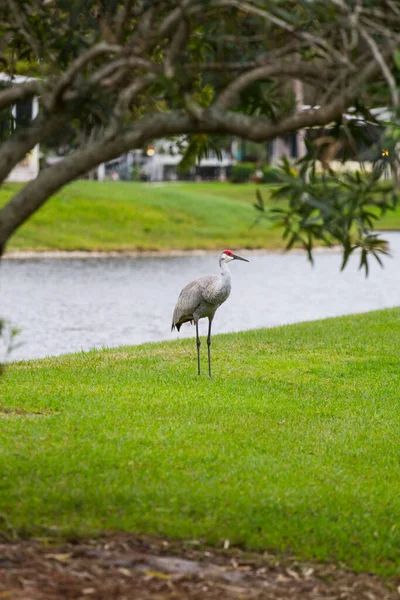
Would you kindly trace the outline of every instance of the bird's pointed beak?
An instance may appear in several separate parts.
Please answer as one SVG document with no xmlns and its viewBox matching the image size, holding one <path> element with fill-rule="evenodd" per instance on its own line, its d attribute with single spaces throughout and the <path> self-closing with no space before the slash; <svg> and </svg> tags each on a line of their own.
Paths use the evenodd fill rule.
<svg viewBox="0 0 400 600">
<path fill-rule="evenodd" d="M 249 262 L 248 260 L 244 258 L 237 255 L 233 255 L 233 258 L 236 260 L 240 260 L 245 262 Z"/>
</svg>

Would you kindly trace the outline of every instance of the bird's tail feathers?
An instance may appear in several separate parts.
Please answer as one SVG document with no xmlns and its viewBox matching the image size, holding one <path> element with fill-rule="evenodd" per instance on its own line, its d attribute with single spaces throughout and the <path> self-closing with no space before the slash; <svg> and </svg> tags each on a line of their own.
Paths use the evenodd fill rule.
<svg viewBox="0 0 400 600">
<path fill-rule="evenodd" d="M 176 328 L 179 333 L 182 324 L 178 322 L 177 324 L 175 321 L 172 321 L 171 330 L 172 331 Z"/>
</svg>

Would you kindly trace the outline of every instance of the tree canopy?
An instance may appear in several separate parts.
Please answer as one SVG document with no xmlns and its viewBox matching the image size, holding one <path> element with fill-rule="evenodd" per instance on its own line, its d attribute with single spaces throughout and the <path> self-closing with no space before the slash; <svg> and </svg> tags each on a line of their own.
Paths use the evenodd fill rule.
<svg viewBox="0 0 400 600">
<path fill-rule="evenodd" d="M 66 128 L 84 133 L 63 160 L 41 171 L 36 179 L 23 186 L 0 212 L 0 248 L 3 252 L 9 236 L 59 188 L 98 165 L 159 138 L 187 135 L 191 155 L 203 152 L 210 136 L 228 135 L 259 142 L 308 128 L 334 127 L 322 142 L 308 144 L 307 152 L 294 177 L 289 167 L 283 169 L 281 193 L 290 199 L 289 207 L 274 215 L 284 223 L 289 246 L 300 241 L 312 255 L 314 240 L 339 241 L 344 247 L 344 263 L 355 248 L 362 247 L 364 262 L 369 252 L 377 253 L 380 243 L 371 233 L 376 215 L 395 206 L 397 196 L 379 189 L 379 177 L 388 163 L 396 170 L 397 115 L 399 100 L 400 60 L 400 6 L 392 0 L 21 0 L 4 0 L 0 8 L 0 62 L 9 79 L 4 81 L 0 93 L 0 113 L 6 121 L 12 104 L 39 95 L 40 111 L 33 121 L 11 128 L 0 144 L 0 181 L 4 181 L 14 166 L 36 145 L 63 134 Z M 374 144 L 380 158 L 370 176 L 339 177 L 329 172 L 329 157 L 335 156 L 339 138 L 344 135 L 350 148 L 362 131 L 362 124 L 382 125 L 375 108 L 384 107 L 391 118 Z M 323 147 L 326 176 L 314 176 L 315 160 L 320 159 Z M 301 81 L 309 108 L 304 109 L 294 89 Z M 15 75 L 35 75 L 35 79 L 19 83 Z M 264 215 L 261 196 L 256 205 Z M 382 143 L 388 154 L 381 156 Z"/>
</svg>

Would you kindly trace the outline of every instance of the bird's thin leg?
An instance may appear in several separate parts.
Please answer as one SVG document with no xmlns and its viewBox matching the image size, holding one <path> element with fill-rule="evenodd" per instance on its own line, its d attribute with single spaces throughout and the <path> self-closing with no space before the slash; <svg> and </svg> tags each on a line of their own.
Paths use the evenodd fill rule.
<svg viewBox="0 0 400 600">
<path fill-rule="evenodd" d="M 211 377 L 211 361 L 210 356 L 211 336 L 211 331 L 212 319 L 209 319 L 209 324 L 207 341 L 208 351 L 208 361 L 209 373 L 209 377 Z"/>
<path fill-rule="evenodd" d="M 200 375 L 200 346 L 201 344 L 199 336 L 198 327 L 198 321 L 197 319 L 195 323 L 196 327 L 196 341 L 197 349 L 198 367 L 198 375 Z"/>
</svg>

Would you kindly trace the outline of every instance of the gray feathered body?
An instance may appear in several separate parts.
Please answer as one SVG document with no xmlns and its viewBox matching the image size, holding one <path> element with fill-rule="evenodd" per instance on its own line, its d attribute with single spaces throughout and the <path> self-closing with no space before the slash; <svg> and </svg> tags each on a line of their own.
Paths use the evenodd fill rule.
<svg viewBox="0 0 400 600">
<path fill-rule="evenodd" d="M 231 289 L 231 280 L 229 271 L 226 265 L 222 263 L 221 267 L 222 271 L 220 276 L 214 275 L 201 277 L 187 284 L 182 290 L 179 296 L 173 315 L 171 331 L 176 327 L 179 332 L 182 323 L 193 321 L 195 322 L 202 318 L 207 317 L 212 320 L 217 309 L 229 296 Z"/>
</svg>

